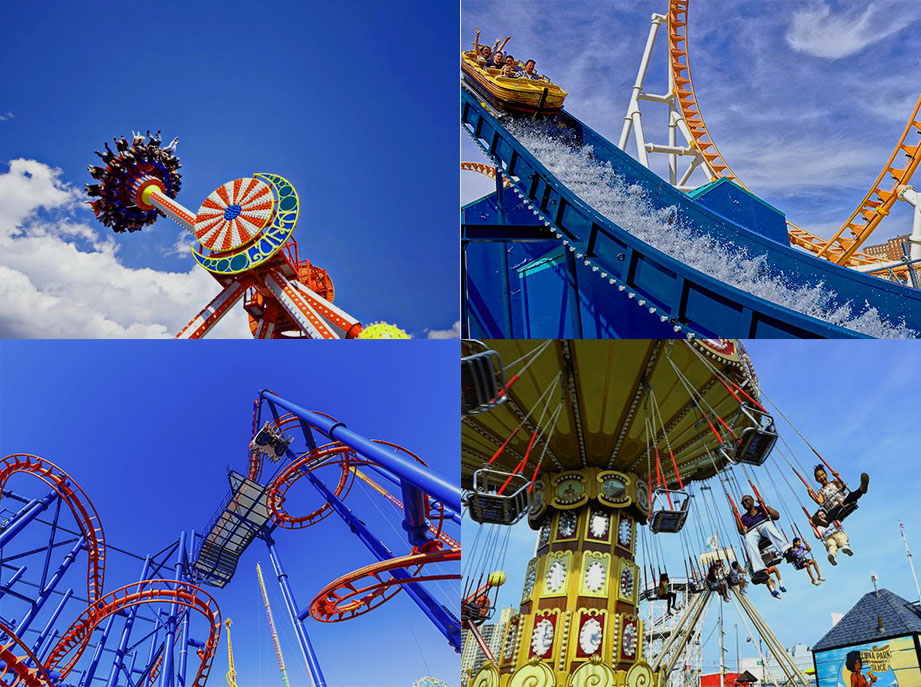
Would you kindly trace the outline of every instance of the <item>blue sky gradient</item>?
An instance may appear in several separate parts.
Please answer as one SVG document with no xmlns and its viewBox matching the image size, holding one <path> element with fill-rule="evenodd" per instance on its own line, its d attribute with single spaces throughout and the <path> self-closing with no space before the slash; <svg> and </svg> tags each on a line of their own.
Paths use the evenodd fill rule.
<svg viewBox="0 0 921 687">
<path fill-rule="evenodd" d="M 184 530 L 203 530 L 229 490 L 226 469 L 247 473 L 252 401 L 263 387 L 310 408 L 326 412 L 367 437 L 390 440 L 413 450 L 447 481 L 459 482 L 456 444 L 444 439 L 457 435 L 457 345 L 449 342 L 366 342 L 359 357 L 341 343 L 309 342 L 309 355 L 282 342 L 227 342 L 202 345 L 152 342 L 0 342 L 0 450 L 4 456 L 18 451 L 35 454 L 57 463 L 80 484 L 97 509 L 109 544 L 143 555 L 161 550 Z M 381 607 L 355 620 L 331 624 L 308 620 L 308 630 L 329 684 L 339 687 L 405 687 L 426 674 L 455 684 L 460 658 L 404 592 Z M 241 558 L 233 581 L 222 590 L 206 587 L 217 601 L 224 617 L 230 616 L 239 686 L 281 684 L 255 573 L 256 561 L 261 562 L 292 686 L 309 684 L 305 668 L 264 544 L 256 540 Z M 276 541 L 297 602 L 304 609 L 321 588 L 341 575 L 373 563 L 375 558 L 335 515 L 305 530 L 276 530 Z M 381 497 L 358 483 L 345 501 L 383 542 L 399 555 L 409 552 L 399 513 Z M 106 564 L 106 592 L 138 579 L 141 563 L 111 551 Z M 291 488 L 286 506 L 292 514 L 305 514 L 319 508 L 319 497 L 305 482 Z M 86 558 L 82 553 L 62 583 L 85 597 Z M 5 487 L 30 496 L 45 495 L 44 485 L 31 476 L 17 475 Z M 455 609 L 460 590 L 456 582 L 429 584 L 436 598 Z M 226 642 L 221 638 L 209 683 L 220 684 L 227 669 Z M 79 612 L 73 603 L 61 614 L 68 624 Z M 457 563 L 439 566 L 444 572 L 459 572 Z M 20 506 L 4 499 L 0 507 L 15 510 Z M 447 529 L 457 538 L 459 526 Z"/>
<path fill-rule="evenodd" d="M 134 292 L 144 287 L 132 281 L 120 306 L 104 303 L 104 283 L 84 291 L 89 258 L 61 250 L 63 244 L 92 255 L 114 253 L 104 268 L 112 281 L 120 279 L 122 269 L 184 275 L 194 268 L 185 231 L 164 218 L 143 232 L 115 237 L 94 218 L 82 198 L 40 194 L 19 214 L 12 209 L 29 191 L 3 184 L 9 161 L 26 158 L 59 171 L 58 188 L 81 191 L 103 142 L 133 130 L 162 129 L 165 142 L 177 135 L 184 182 L 178 200 L 194 212 L 212 190 L 228 180 L 264 171 L 288 177 L 300 193 L 301 211 L 296 238 L 303 256 L 329 271 L 336 284 L 336 302 L 364 322 L 386 319 L 423 338 L 432 330 L 449 330 L 457 318 L 456 129 L 448 113 L 457 97 L 452 80 L 441 78 L 456 64 L 442 42 L 457 31 L 457 3 L 408 2 L 391 7 L 357 2 L 309 4 L 287 2 L 265 7 L 234 1 L 221 4 L 166 2 L 151 12 L 127 12 L 122 3 L 19 5 L 5 12 L 0 34 L 0 206 L 0 240 L 45 238 L 46 245 L 31 245 L 28 258 L 0 258 L 0 265 L 19 274 L 0 274 L 0 285 L 26 291 L 17 275 L 25 275 L 43 295 L 63 298 L 122 324 L 161 322 L 174 334 L 219 290 L 213 278 L 188 280 L 197 293 L 185 295 L 177 315 L 152 313 Z M 89 321 L 58 331 L 37 316 L 29 328 L 0 308 L 0 336 L 112 336 Z M 249 335 L 242 316 L 216 335 Z"/>
<path fill-rule="evenodd" d="M 688 11 L 690 62 L 701 112 L 721 153 L 744 183 L 797 224 L 821 236 L 830 236 L 858 205 L 889 158 L 917 99 L 921 59 L 912 47 L 921 40 L 921 6 L 911 0 L 812 0 L 808 2 L 761 0 L 739 3 L 728 0 L 693 0 Z M 666 0 L 559 3 L 545 1 L 501 3 L 467 0 L 462 8 L 461 48 L 471 48 L 475 27 L 479 27 L 484 41 L 511 34 L 507 49 L 518 59 L 535 58 L 538 67 L 569 92 L 565 108 L 609 139 L 617 142 L 649 29 L 651 13 L 667 13 Z M 645 90 L 655 93 L 667 92 L 666 35 L 662 27 L 648 73 Z M 867 244 L 910 232 L 911 214 L 906 203 L 898 203 Z M 666 107 L 645 102 L 643 118 L 647 141 L 666 144 Z M 488 181 L 471 172 L 462 176 L 464 203 L 492 191 Z M 466 135 L 462 134 L 462 159 L 480 161 L 483 155 Z M 665 156 L 652 156 L 656 172 L 666 174 Z M 635 154 L 632 138 L 627 152 Z"/>
<path fill-rule="evenodd" d="M 819 567 L 827 582 L 815 588 L 805 574 L 784 563 L 779 569 L 788 591 L 780 601 L 771 598 L 764 587 L 749 588 L 750 597 L 785 647 L 800 641 L 810 647 L 831 628 L 831 613 L 846 613 L 862 595 L 873 589 L 869 575 L 877 573 L 880 585 L 909 600 L 918 600 L 897 524 L 901 517 L 915 554 L 921 549 L 921 529 L 918 525 L 916 494 L 921 483 L 917 476 L 917 415 L 911 402 L 916 389 L 910 373 L 921 361 L 921 351 L 915 343 L 896 341 L 746 341 L 763 390 L 848 483 L 856 485 L 861 471 L 871 474 L 870 490 L 845 525 L 855 556 L 840 556 L 837 568 L 829 565 L 822 545 L 810 536 L 797 500 L 811 504 L 801 484 L 791 470 L 778 471 L 773 460 L 753 471 L 769 502 L 781 511 L 781 523 L 788 529 L 793 520 L 815 548 Z M 523 522 L 511 529 L 505 567 L 509 581 L 500 591 L 500 605 L 518 607 L 526 565 L 535 550 L 536 534 Z M 680 536 L 694 546 L 699 521 L 708 529 L 704 505 L 696 498 L 683 535 L 656 535 L 671 577 L 685 577 Z M 818 461 L 790 427 L 775 413 L 781 435 L 807 470 Z M 757 655 L 751 644 L 745 644 L 746 630 L 731 606 L 724 607 L 729 659 L 736 659 L 732 641 L 733 623 L 738 623 L 743 657 Z M 718 657 L 715 634 L 704 648 L 705 669 L 712 670 Z M 722 495 L 717 500 L 726 529 L 731 526 L 730 513 Z M 703 631 L 706 638 L 718 614 L 712 605 Z M 464 520 L 464 540 L 472 542 L 475 524 Z M 646 531 L 644 540 L 651 546 L 651 535 Z M 464 557 L 475 556 L 469 545 Z M 798 491 L 792 494 L 784 478 Z M 639 563 L 648 555 L 638 551 Z M 783 509 L 780 498 L 792 512 Z M 775 496 L 774 482 L 781 495 Z M 775 460 L 786 465 L 778 454 Z"/>
</svg>

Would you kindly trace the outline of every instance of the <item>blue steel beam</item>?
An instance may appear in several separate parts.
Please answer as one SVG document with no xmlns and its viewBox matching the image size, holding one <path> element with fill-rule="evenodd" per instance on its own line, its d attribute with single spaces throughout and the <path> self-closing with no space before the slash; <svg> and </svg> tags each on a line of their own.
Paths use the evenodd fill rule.
<svg viewBox="0 0 921 687">
<path fill-rule="evenodd" d="M 173 687 L 174 681 L 174 641 L 177 628 L 177 616 L 179 609 L 178 603 L 172 602 L 170 610 L 170 614 L 166 623 L 166 636 L 164 642 L 162 666 L 160 676 L 160 687 Z M 183 578 L 183 569 L 185 561 L 186 545 L 186 532 L 182 531 L 179 538 L 177 558 L 174 568 L 175 579 L 180 582 Z"/>
<path fill-rule="evenodd" d="M 379 561 L 392 560 L 395 556 L 387 547 L 370 532 L 363 522 L 328 489 L 325 484 L 311 472 L 305 472 L 305 476 L 349 527 Z M 423 612 L 444 635 L 455 650 L 460 651 L 460 628 L 455 619 L 445 608 L 432 597 L 424 587 L 416 583 L 407 583 L 402 586 Z M 390 572 L 391 577 L 402 580 L 413 580 L 412 576 L 403 569 L 397 569 Z M 306 618 L 307 611 L 299 617 Z"/>
<path fill-rule="evenodd" d="M 266 544 L 288 613 L 296 634 L 307 667 L 313 681 L 314 687 L 327 687 L 327 683 L 323 674 L 313 647 L 302 621 L 301 614 L 287 580 L 287 575 L 284 571 L 274 541 L 269 532 L 265 531 L 262 537 Z"/>
<path fill-rule="evenodd" d="M 0 585 L 0 598 L 2 598 L 5 594 L 9 592 L 9 588 L 17 581 L 20 579 L 27 569 L 27 566 L 24 565 L 17 569 L 5 585 Z"/>
<path fill-rule="evenodd" d="M 41 591 L 36 599 L 16 628 L 16 635 L 21 637 L 47 601 L 51 596 L 55 588 L 72 563 L 76 558 L 77 554 L 84 546 L 84 539 L 81 537 L 64 559 L 52 577 Z"/>
<path fill-rule="evenodd" d="M 36 651 L 36 656 L 40 662 L 44 662 L 54 645 L 60 634 L 60 631 L 56 629 L 50 635 L 47 639 L 45 646 L 40 648 L 40 650 Z M 81 675 L 81 681 L 82 679 L 82 673 Z"/>
<path fill-rule="evenodd" d="M 116 616 L 111 614 L 106 624 L 101 639 L 97 644 L 91 661 L 81 681 L 80 685 L 88 686 L 92 684 L 100 660 L 105 650 L 105 645 L 107 641 Z"/>
<path fill-rule="evenodd" d="M 140 606 L 135 606 L 127 610 L 127 616 L 118 647 L 115 654 L 106 687 L 115 687 L 120 672 L 122 668 L 128 645 L 132 628 Z M 145 559 L 140 578 L 141 581 L 146 580 L 151 564 L 150 555 Z"/>
<path fill-rule="evenodd" d="M 40 500 L 33 500 L 21 509 L 7 526 L 0 534 L 0 550 L 4 547 L 32 521 L 43 511 L 46 510 L 53 500 L 58 497 L 58 493 L 53 490 Z"/>
<path fill-rule="evenodd" d="M 432 538 L 428 530 L 424 505 L 424 495 L 420 490 L 405 482 L 401 482 L 401 490 L 405 516 L 402 522 L 402 527 L 407 533 L 411 547 L 420 547 Z"/>
<path fill-rule="evenodd" d="M 186 681 L 189 635 L 190 614 L 187 608 L 183 615 L 181 630 L 180 647 L 178 663 L 178 683 L 181 687 L 185 687 Z M 194 528 L 190 533 L 184 552 L 187 564 L 192 561 L 193 545 L 196 534 Z"/>
<path fill-rule="evenodd" d="M 24 551 L 4 558 L 3 563 L 4 565 L 22 558 L 40 553 L 45 553 L 48 551 L 70 545 L 77 541 L 80 535 L 76 537 L 56 542 L 51 545 L 42 546 L 28 551 Z M 36 586 L 43 589 L 44 581 L 42 584 Z"/>
<path fill-rule="evenodd" d="M 45 626 L 31 647 L 33 653 L 38 654 L 42 644 L 52 630 L 54 625 L 61 613 L 65 605 L 73 595 L 73 588 L 67 589 L 58 605 L 55 609 Z"/>
<path fill-rule="evenodd" d="M 45 558 L 42 571 L 41 579 L 39 583 L 40 588 L 44 589 L 50 565 L 51 555 L 54 547 L 61 507 L 62 499 L 57 499 L 55 506 L 54 515 L 52 521 L 49 543 L 46 549 Z"/>
<path fill-rule="evenodd" d="M 279 405 L 319 430 L 331 439 L 341 442 L 389 470 L 403 481 L 407 481 L 418 489 L 443 502 L 457 512 L 461 512 L 461 493 L 459 488 L 445 480 L 426 467 L 408 460 L 348 429 L 345 424 L 308 410 L 269 391 L 263 389 L 262 396 L 268 400 Z"/>
</svg>

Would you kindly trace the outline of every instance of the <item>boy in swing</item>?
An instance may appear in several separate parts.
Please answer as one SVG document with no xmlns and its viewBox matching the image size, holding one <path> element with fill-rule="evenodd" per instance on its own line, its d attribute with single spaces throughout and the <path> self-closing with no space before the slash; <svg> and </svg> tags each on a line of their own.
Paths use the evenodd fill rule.
<svg viewBox="0 0 921 687">
<path fill-rule="evenodd" d="M 815 559 L 808 555 L 811 551 L 811 547 L 798 537 L 794 537 L 792 544 L 792 565 L 797 570 L 801 570 L 805 568 L 813 585 L 817 586 L 826 579 L 822 577 Z M 813 568 L 815 571 L 815 578 L 813 575 Z"/>
</svg>

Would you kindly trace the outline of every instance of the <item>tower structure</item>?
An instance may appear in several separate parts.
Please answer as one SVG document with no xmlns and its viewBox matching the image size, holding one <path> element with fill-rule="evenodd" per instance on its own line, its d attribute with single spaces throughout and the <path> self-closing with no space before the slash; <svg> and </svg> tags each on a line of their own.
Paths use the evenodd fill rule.
<svg viewBox="0 0 921 687">
<path fill-rule="evenodd" d="M 195 261 L 221 285 L 221 291 L 180 331 L 176 338 L 201 338 L 243 298 L 254 338 L 407 338 L 405 331 L 379 322 L 365 330 L 359 321 L 334 303 L 334 286 L 327 272 L 306 260 L 300 260 L 294 234 L 301 205 L 295 188 L 288 180 L 276 174 L 260 173 L 231 180 L 214 189 L 194 213 L 175 200 L 181 185 L 175 139 L 170 145 L 162 148 L 159 134 L 149 135 L 133 134 L 131 143 L 124 137 L 115 139 L 116 150 L 96 151 L 106 166 L 89 166 L 89 172 L 97 182 L 86 186 L 93 210 L 99 220 L 117 232 L 136 231 L 153 223 L 159 215 L 168 217 L 192 234 L 197 242 L 191 249 Z"/>
<path fill-rule="evenodd" d="M 757 379 L 742 346 L 734 341 L 692 342 L 563 340 L 555 342 L 530 363 L 530 369 L 507 391 L 508 401 L 486 412 L 465 418 L 462 425 L 462 485 L 473 490 L 475 474 L 497 452 L 511 429 L 519 425 L 526 430 L 511 439 L 488 467 L 512 475 L 527 461 L 528 445 L 537 429 L 532 413 L 555 378 L 559 380 L 561 412 L 538 467 L 535 451 L 525 473 L 534 472 L 527 509 L 528 522 L 538 533 L 535 557 L 528 561 L 519 614 L 510 620 L 500 655 L 473 678 L 472 687 L 584 687 L 642 687 L 662 679 L 644 659 L 643 626 L 638 612 L 640 576 L 635 560 L 637 528 L 678 503 L 688 482 L 713 476 L 728 460 L 697 409 L 710 408 L 738 435 L 752 423 L 740 410 L 738 389 L 757 399 Z M 518 360 L 543 343 L 538 341 L 493 341 L 488 344 L 506 360 Z"/>
<path fill-rule="evenodd" d="M 289 687 L 289 683 L 286 669 L 274 622 L 270 604 L 268 598 L 262 574 L 260 563 L 257 562 L 256 568 L 261 592 L 271 634 L 274 648 L 279 669 L 282 675 L 282 682 L 285 687 Z"/>
<path fill-rule="evenodd" d="M 231 625 L 231 619 L 227 618 L 225 621 L 225 625 L 227 632 L 228 662 L 228 671 L 226 676 L 228 687 L 237 687 L 236 674 L 234 663 L 230 629 Z"/>
</svg>

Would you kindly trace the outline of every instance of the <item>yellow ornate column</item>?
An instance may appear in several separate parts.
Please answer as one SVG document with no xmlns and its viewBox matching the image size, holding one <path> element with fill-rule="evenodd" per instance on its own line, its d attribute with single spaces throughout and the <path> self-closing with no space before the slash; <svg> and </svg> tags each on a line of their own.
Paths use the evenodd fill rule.
<svg viewBox="0 0 921 687">
<path fill-rule="evenodd" d="M 647 518 L 648 498 L 646 484 L 637 484 L 636 476 L 594 467 L 580 470 L 544 474 L 534 485 L 528 521 L 539 532 L 536 556 L 528 564 L 519 614 L 509 623 L 499 657 L 499 684 L 503 687 L 641 687 L 652 682 L 653 674 L 642 658 L 642 625 L 637 614 L 639 571 L 634 561 L 636 526 Z"/>
</svg>

